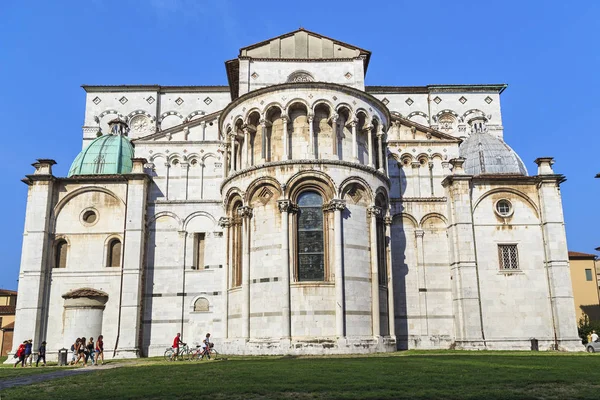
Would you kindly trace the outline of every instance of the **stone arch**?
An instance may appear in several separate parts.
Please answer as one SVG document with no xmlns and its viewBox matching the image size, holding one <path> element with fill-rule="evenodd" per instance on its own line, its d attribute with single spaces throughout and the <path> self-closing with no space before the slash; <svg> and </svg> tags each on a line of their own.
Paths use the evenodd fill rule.
<svg viewBox="0 0 600 400">
<path fill-rule="evenodd" d="M 198 296 L 193 299 L 191 306 L 192 312 L 209 312 L 210 310 L 210 304 L 209 300 L 205 297 L 201 296 Z"/>
<path fill-rule="evenodd" d="M 314 82 L 315 80 L 314 76 L 309 72 L 304 70 L 298 70 L 293 72 L 287 77 L 286 82 Z"/>
<path fill-rule="evenodd" d="M 415 158 L 409 153 L 404 153 L 400 155 L 400 162 L 402 166 L 407 166 L 413 162 Z"/>
<path fill-rule="evenodd" d="M 370 186 L 367 181 L 360 177 L 356 176 L 352 176 L 347 178 L 339 185 L 339 189 L 338 194 L 339 198 L 343 199 L 350 189 L 350 185 L 356 184 L 360 185 L 365 192 L 369 199 L 369 200 L 373 199 L 373 192 Z"/>
<path fill-rule="evenodd" d="M 284 112 L 284 108 L 280 103 L 276 102 L 271 102 L 266 105 L 263 110 L 263 114 L 266 120 L 267 118 L 268 120 L 268 116 L 273 110 L 274 109 L 278 109 L 283 116 Z"/>
<path fill-rule="evenodd" d="M 356 110 L 355 114 L 357 117 L 361 114 L 364 115 L 365 120 L 365 124 L 369 124 L 372 119 L 372 117 L 370 113 L 365 109 L 361 107 Z"/>
<path fill-rule="evenodd" d="M 422 217 L 420 222 L 418 226 L 422 228 L 426 222 L 430 219 L 436 218 L 440 220 L 441 220 L 445 227 L 447 224 L 447 220 L 445 216 L 439 213 L 433 212 L 429 213 Z"/>
<path fill-rule="evenodd" d="M 303 105 L 305 107 L 307 114 L 310 110 L 311 112 L 311 107 L 309 105 L 307 101 L 302 98 L 298 97 L 296 97 L 287 102 L 284 108 L 287 114 L 288 113 L 289 114 L 290 107 L 295 106 L 293 105 L 299 104 Z"/>
<path fill-rule="evenodd" d="M 283 191 L 280 184 L 278 180 L 272 177 L 267 176 L 265 177 L 257 178 L 248 185 L 245 196 L 244 201 L 245 204 L 251 204 L 253 198 L 258 191 L 262 188 L 268 186 L 273 188 L 278 193 L 273 193 L 269 196 L 269 200 L 273 197 L 278 198 L 282 195 Z"/>
<path fill-rule="evenodd" d="M 440 159 L 438 160 L 442 161 L 444 160 L 444 156 L 440 153 L 432 153 L 430 157 L 431 160 Z"/>
<path fill-rule="evenodd" d="M 101 192 L 107 195 L 112 197 L 116 200 L 120 202 L 120 204 L 125 205 L 125 201 L 113 192 L 105 188 L 101 187 L 84 187 L 75 190 L 68 194 L 55 205 L 54 210 L 54 220 L 55 222 L 60 213 L 63 207 L 71 200 L 75 197 L 81 194 L 88 192 L 95 192 L 93 191 Z"/>
<path fill-rule="evenodd" d="M 239 198 L 243 203 L 244 196 L 244 192 L 240 189 L 237 187 L 231 187 L 226 193 L 224 197 L 224 204 L 227 211 L 230 211 L 230 206 L 235 202 L 236 198 Z"/>
<path fill-rule="evenodd" d="M 258 119 L 259 121 L 262 117 L 262 114 L 260 109 L 257 107 L 252 107 L 246 112 L 244 116 L 244 120 L 246 124 L 250 124 L 250 116 L 255 113 L 258 114 Z"/>
<path fill-rule="evenodd" d="M 428 115 L 425 113 L 421 111 L 414 111 L 407 115 L 406 118 L 407 119 L 418 123 L 420 121 L 415 121 L 414 118 L 416 117 L 420 117 L 424 119 L 423 124 L 424 125 L 428 124 Z"/>
<path fill-rule="evenodd" d="M 125 121 L 129 124 L 130 120 L 134 117 L 140 115 L 146 116 L 147 117 L 153 122 L 155 122 L 156 118 L 145 110 L 138 109 L 138 110 L 133 111 L 130 113 L 125 117 Z"/>
<path fill-rule="evenodd" d="M 453 116 L 458 120 L 461 117 L 454 111 L 449 109 L 445 109 L 440 111 L 431 118 L 436 122 L 438 121 L 441 116 L 445 114 L 449 114 Z"/>
<path fill-rule="evenodd" d="M 160 127 L 161 130 L 164 130 L 174 126 L 180 125 L 183 121 L 184 120 L 184 116 L 180 113 L 176 111 L 168 111 L 163 113 L 162 113 L 157 122 Z M 163 126 L 163 123 L 167 118 L 172 119 L 171 117 L 175 117 L 179 118 L 179 123 L 171 124 L 166 124 L 170 126 Z"/>
<path fill-rule="evenodd" d="M 353 116 L 354 118 L 355 114 L 353 107 L 350 104 L 346 103 L 339 103 L 336 107 L 335 105 L 335 110 L 338 114 L 340 111 L 340 110 L 344 108 L 348 110 L 352 118 Z"/>
<path fill-rule="evenodd" d="M 185 118 L 183 122 L 185 123 L 190 121 L 196 117 L 198 116 L 202 117 L 202 116 L 206 115 L 206 112 L 201 110 L 196 110 L 191 113 Z"/>
<path fill-rule="evenodd" d="M 389 205 L 389 196 L 387 190 L 383 186 L 379 186 L 375 191 L 375 195 L 373 199 L 373 203 L 378 206 L 387 208 Z"/>
<path fill-rule="evenodd" d="M 213 226 L 217 225 L 217 222 L 213 215 L 207 212 L 203 211 L 197 211 L 188 215 L 183 222 L 183 230 L 186 231 L 191 220 L 194 218 L 199 216 L 208 218 L 213 224 Z"/>
<path fill-rule="evenodd" d="M 323 197 L 324 202 L 332 200 L 337 192 L 335 183 L 332 180 L 327 174 L 319 171 L 301 171 L 291 177 L 286 184 L 286 187 L 288 191 L 288 196 L 292 201 L 296 201 L 298 194 L 308 188 L 311 188 L 319 192 Z"/>
<path fill-rule="evenodd" d="M 149 159 L 150 162 L 154 162 L 155 159 L 160 158 L 164 158 L 166 162 L 168 156 L 162 153 L 154 153 L 156 154 L 151 155 Z"/>
<path fill-rule="evenodd" d="M 171 165 L 175 159 L 180 161 L 185 159 L 185 157 L 180 155 L 179 153 L 173 153 L 167 156 L 167 160 Z"/>
<path fill-rule="evenodd" d="M 410 214 L 402 212 L 393 215 L 392 220 L 393 223 L 398 223 L 399 220 L 401 225 L 402 223 L 403 225 L 403 220 L 407 220 L 411 223 L 413 228 L 417 228 L 419 226 L 418 222 L 415 217 L 414 217 Z"/>
<path fill-rule="evenodd" d="M 145 225 L 149 226 L 153 223 L 159 218 L 163 217 L 168 217 L 172 218 L 177 222 L 178 228 L 181 232 L 183 226 L 183 222 L 179 216 L 172 212 L 168 211 L 162 211 L 150 217 Z"/>
<path fill-rule="evenodd" d="M 473 213 L 477 209 L 478 205 L 486 198 L 496 193 L 500 193 L 505 192 L 510 193 L 519 197 L 523 199 L 534 211 L 537 218 L 539 218 L 540 212 L 539 214 L 539 209 L 535 202 L 524 193 L 515 189 L 506 187 L 500 187 L 502 188 L 497 188 L 489 190 L 478 198 L 473 204 Z"/>
<path fill-rule="evenodd" d="M 313 113 L 315 112 L 315 108 L 320 105 L 324 105 L 328 107 L 329 109 L 329 113 L 328 117 L 331 117 L 332 112 L 334 112 L 335 108 L 331 102 L 329 100 L 320 98 L 322 99 L 318 99 L 312 103 L 310 109 Z"/>
</svg>

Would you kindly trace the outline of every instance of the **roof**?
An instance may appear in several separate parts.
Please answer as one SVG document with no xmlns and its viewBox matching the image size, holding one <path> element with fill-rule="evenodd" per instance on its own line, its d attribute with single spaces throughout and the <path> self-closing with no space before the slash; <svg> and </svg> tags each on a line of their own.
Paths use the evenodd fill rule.
<svg viewBox="0 0 600 400">
<path fill-rule="evenodd" d="M 462 142 L 459 148 L 460 157 L 464 157 L 465 161 L 464 165 L 465 173 L 469 175 L 495 174 L 510 174 L 527 176 L 528 172 L 523 162 L 516 152 L 507 144 L 503 140 L 488 133 L 473 133 Z"/>
<path fill-rule="evenodd" d="M 16 307 L 13 305 L 6 306 L 2 305 L 4 306 L 0 306 L 0 315 L 14 315 L 16 311 Z"/>
<path fill-rule="evenodd" d="M 0 296 L 5 295 L 17 295 L 17 291 L 10 290 L 4 289 L 0 289 Z"/>
<path fill-rule="evenodd" d="M 597 257 L 597 255 L 593 254 L 578 252 L 573 251 L 569 251 L 568 253 L 569 259 L 596 259 Z"/>
<path fill-rule="evenodd" d="M 67 299 L 71 298 L 92 297 L 108 297 L 108 294 L 102 291 L 87 287 L 85 288 L 81 288 L 72 290 L 62 295 L 63 298 Z"/>
<path fill-rule="evenodd" d="M 509 86 L 506 84 L 431 84 L 433 85 L 419 86 L 365 86 L 365 92 L 376 94 L 392 94 L 390 93 L 407 94 L 418 93 L 425 94 L 435 92 L 497 92 L 500 94 Z"/>
<path fill-rule="evenodd" d="M 142 91 L 173 92 L 229 92 L 229 86 L 223 85 L 196 85 L 174 86 L 164 86 L 156 84 L 150 85 L 146 85 L 142 84 L 138 85 L 87 85 L 85 84 L 80 86 L 87 92 L 119 92 Z"/>
<path fill-rule="evenodd" d="M 127 138 L 121 135 L 107 134 L 99 137 L 94 140 L 84 149 L 79 154 L 73 162 L 67 176 L 82 175 L 128 174 L 132 172 L 134 152 L 133 146 Z"/>
</svg>

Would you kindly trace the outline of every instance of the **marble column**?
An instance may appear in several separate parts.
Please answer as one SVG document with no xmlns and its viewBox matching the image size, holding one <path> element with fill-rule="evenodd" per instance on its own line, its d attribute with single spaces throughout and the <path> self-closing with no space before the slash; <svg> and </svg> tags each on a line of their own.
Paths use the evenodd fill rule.
<svg viewBox="0 0 600 400">
<path fill-rule="evenodd" d="M 223 176 L 224 178 L 228 176 L 229 174 L 229 143 L 224 143 L 223 150 Z"/>
<path fill-rule="evenodd" d="M 267 124 L 266 122 L 264 119 L 260 120 L 261 132 L 261 158 L 263 163 L 266 162 L 267 156 L 267 139 L 266 135 L 267 131 Z"/>
<path fill-rule="evenodd" d="M 418 228 L 415 232 L 417 252 L 417 282 L 419 293 L 420 322 L 421 324 L 421 335 L 425 336 L 428 335 L 428 321 L 427 290 L 425 264 L 424 241 L 424 231 Z"/>
<path fill-rule="evenodd" d="M 218 222 L 219 226 L 225 230 L 224 234 L 225 242 L 225 275 L 224 279 L 222 283 L 222 290 L 224 301 L 224 325 L 223 338 L 229 338 L 228 325 L 228 320 L 229 308 L 228 310 L 229 295 L 228 291 L 229 287 L 229 277 L 231 262 L 231 247 L 230 243 L 231 231 L 230 227 L 231 225 L 231 218 L 227 217 L 221 217 Z"/>
<path fill-rule="evenodd" d="M 290 301 L 291 297 L 290 288 L 290 266 L 289 243 L 289 213 L 291 210 L 292 204 L 290 200 L 278 200 L 278 206 L 281 213 L 281 231 L 282 264 L 282 284 L 284 287 L 284 296 L 282 304 L 282 336 L 287 339 L 291 337 L 291 324 Z"/>
<path fill-rule="evenodd" d="M 231 156 L 232 154 L 231 167 L 231 172 L 236 172 L 237 170 L 237 161 L 236 140 L 236 136 L 233 132 L 231 135 L 230 133 L 230 138 L 232 151 Z"/>
<path fill-rule="evenodd" d="M 338 115 L 334 113 L 331 118 L 332 124 L 332 155 L 337 156 L 338 156 L 338 130 L 337 123 Z"/>
<path fill-rule="evenodd" d="M 250 136 L 248 127 L 244 126 L 243 131 L 244 135 L 243 152 L 242 156 L 243 160 L 242 168 L 248 168 L 249 166 L 249 142 Z"/>
<path fill-rule="evenodd" d="M 242 338 L 248 339 L 250 336 L 250 230 L 251 232 L 250 222 L 252 215 L 252 208 L 248 206 L 243 206 L 238 209 L 238 214 L 242 219 L 242 254 L 242 282 L 241 286 L 242 296 Z"/>
<path fill-rule="evenodd" d="M 335 297 L 336 303 L 335 307 L 336 321 L 336 336 L 342 339 L 345 335 L 345 310 L 344 287 L 343 245 L 342 240 L 342 211 L 346 208 L 344 200 L 334 199 L 323 207 L 325 212 L 334 211 L 334 268 L 335 290 Z"/>
<path fill-rule="evenodd" d="M 367 134 L 368 146 L 368 166 L 374 168 L 373 157 L 372 134 L 373 126 L 369 125 L 370 126 L 366 127 L 368 135 Z"/>
<path fill-rule="evenodd" d="M 383 134 L 382 127 L 380 124 L 379 128 L 379 132 L 377 134 L 378 156 L 379 160 L 378 165 L 378 170 L 383 173 L 384 171 L 384 161 L 383 140 Z"/>
<path fill-rule="evenodd" d="M 288 131 L 288 123 L 289 119 L 287 115 L 282 115 L 283 127 L 283 144 L 284 150 L 283 154 L 284 160 L 288 160 L 289 158 L 289 147 L 288 140 L 289 142 Z"/>
<path fill-rule="evenodd" d="M 395 316 L 394 297 L 393 272 L 391 254 L 391 231 L 392 219 L 389 215 L 384 218 L 386 242 L 385 250 L 387 266 L 387 271 L 388 313 L 388 317 L 389 337 L 395 337 Z"/>
<path fill-rule="evenodd" d="M 309 126 L 309 148 L 308 157 L 312 159 L 316 158 L 315 142 L 314 133 L 314 128 L 313 124 L 314 120 L 314 115 L 313 113 L 309 113 L 307 118 Z"/>
<path fill-rule="evenodd" d="M 351 124 L 352 138 L 352 156 L 354 160 L 357 160 L 358 158 L 357 154 L 358 150 L 357 141 L 357 134 L 356 130 L 358 122 L 355 118 L 349 123 Z"/>
<path fill-rule="evenodd" d="M 371 298 L 372 304 L 372 332 L 373 336 L 380 336 L 381 329 L 380 326 L 380 315 L 379 292 L 379 275 L 378 262 L 377 223 L 377 218 L 381 213 L 381 208 L 376 206 L 372 206 L 367 209 L 370 222 L 370 245 L 371 267 L 371 288 L 372 294 Z"/>
</svg>

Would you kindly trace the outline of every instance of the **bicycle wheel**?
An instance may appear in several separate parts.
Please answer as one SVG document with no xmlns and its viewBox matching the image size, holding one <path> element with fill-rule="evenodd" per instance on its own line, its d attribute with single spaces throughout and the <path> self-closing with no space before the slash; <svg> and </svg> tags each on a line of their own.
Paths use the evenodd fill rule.
<svg viewBox="0 0 600 400">
<path fill-rule="evenodd" d="M 191 358 L 191 353 L 188 349 L 181 354 L 182 360 L 187 361 L 189 361 Z"/>
<path fill-rule="evenodd" d="M 166 350 L 164 354 L 165 361 L 173 361 L 172 354 L 173 356 L 173 350 Z"/>
<path fill-rule="evenodd" d="M 217 350 L 213 348 L 211 348 L 209 354 L 210 354 L 210 358 L 214 360 L 217 360 L 219 355 L 218 354 Z"/>
</svg>

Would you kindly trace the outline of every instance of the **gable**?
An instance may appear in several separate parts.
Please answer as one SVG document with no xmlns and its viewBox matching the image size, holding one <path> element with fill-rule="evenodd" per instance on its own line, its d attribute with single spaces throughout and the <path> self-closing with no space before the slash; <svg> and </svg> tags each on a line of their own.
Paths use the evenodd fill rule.
<svg viewBox="0 0 600 400">
<path fill-rule="evenodd" d="M 188 140 L 187 137 L 191 129 L 197 129 L 202 123 L 206 123 L 216 121 L 221 114 L 221 110 L 218 111 L 192 120 L 149 135 L 137 138 L 132 140 L 133 143 L 147 141 L 156 141 L 165 140 L 170 141 L 174 139 L 172 138 L 176 136 L 176 140 Z"/>
<path fill-rule="evenodd" d="M 393 114 L 392 115 L 392 125 L 388 132 L 388 142 L 401 141 L 435 141 L 457 143 L 461 143 L 463 140 L 450 135 Z"/>
<path fill-rule="evenodd" d="M 265 59 L 309 59 L 313 60 L 326 59 L 350 59 L 362 56 L 366 56 L 365 69 L 371 52 L 365 50 L 306 30 L 302 28 L 296 31 L 283 35 L 240 49 L 240 57 L 258 58 Z"/>
</svg>

